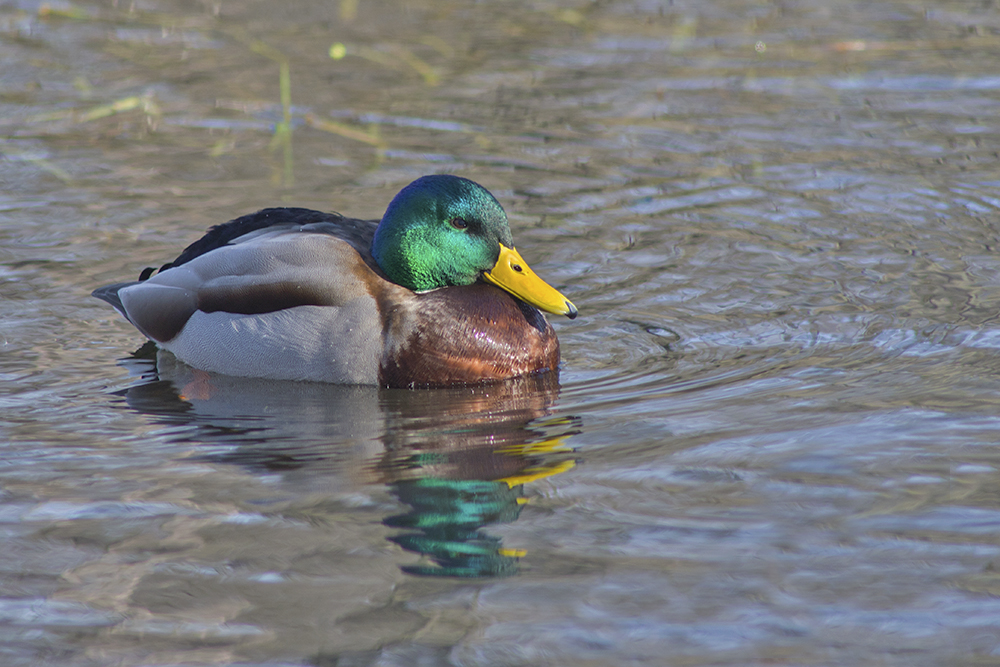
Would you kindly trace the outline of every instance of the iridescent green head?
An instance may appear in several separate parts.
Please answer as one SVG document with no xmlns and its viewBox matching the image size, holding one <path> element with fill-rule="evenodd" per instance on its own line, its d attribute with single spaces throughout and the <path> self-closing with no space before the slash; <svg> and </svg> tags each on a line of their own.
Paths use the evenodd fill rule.
<svg viewBox="0 0 1000 667">
<path fill-rule="evenodd" d="M 391 202 L 375 234 L 372 251 L 375 260 L 392 281 L 415 291 L 424 291 L 446 286 L 473 284 L 483 272 L 492 268 L 498 259 L 501 242 L 511 248 L 513 243 L 505 212 L 497 200 L 486 189 L 470 180 L 450 175 L 434 175 L 423 177 L 406 186 Z"/>
<path fill-rule="evenodd" d="M 450 286 L 470 285 L 481 277 L 544 310 L 574 317 L 577 309 L 560 294 L 535 275 L 515 250 L 505 211 L 491 193 L 471 180 L 451 175 L 432 175 L 417 179 L 399 192 L 389 205 L 375 233 L 372 245 L 372 254 L 379 266 L 393 282 L 418 292 Z"/>
</svg>

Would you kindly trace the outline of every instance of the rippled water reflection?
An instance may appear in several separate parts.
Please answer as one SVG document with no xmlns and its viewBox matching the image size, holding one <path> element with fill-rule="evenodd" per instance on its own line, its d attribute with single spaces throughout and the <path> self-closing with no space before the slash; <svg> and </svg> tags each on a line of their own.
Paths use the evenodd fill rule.
<svg viewBox="0 0 1000 667">
<path fill-rule="evenodd" d="M 939 665 L 992 664 L 1000 659 L 1000 558 L 998 294 L 1000 83 L 994 68 L 1000 21 L 989 5 L 663 3 L 318 2 L 181 4 L 7 4 L 0 8 L 0 265 L 2 417 L 0 642 L 3 664 L 486 665 Z M 581 308 L 580 319 L 555 321 L 565 358 L 561 374 L 486 387 L 417 392 L 239 380 L 209 375 L 141 351 L 136 332 L 88 293 L 170 258 L 208 226 L 264 206 L 285 203 L 376 217 L 398 187 L 427 172 L 453 172 L 479 180 L 502 200 L 525 259 Z"/>
</svg>

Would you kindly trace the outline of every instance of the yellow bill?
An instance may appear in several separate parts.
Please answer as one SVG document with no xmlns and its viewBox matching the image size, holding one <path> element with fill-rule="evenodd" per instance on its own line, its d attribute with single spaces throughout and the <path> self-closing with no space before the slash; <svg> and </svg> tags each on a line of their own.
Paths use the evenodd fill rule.
<svg viewBox="0 0 1000 667">
<path fill-rule="evenodd" d="M 575 318 L 578 312 L 576 307 L 558 291 L 539 278 L 524 261 L 514 248 L 509 248 L 501 244 L 500 256 L 494 267 L 482 275 L 486 280 L 509 292 L 520 299 L 549 313 L 565 315 L 571 319 Z"/>
</svg>

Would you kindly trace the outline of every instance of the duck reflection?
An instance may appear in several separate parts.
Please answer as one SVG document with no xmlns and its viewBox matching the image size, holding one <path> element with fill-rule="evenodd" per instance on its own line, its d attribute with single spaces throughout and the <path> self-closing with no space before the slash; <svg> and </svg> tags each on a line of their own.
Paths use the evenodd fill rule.
<svg viewBox="0 0 1000 667">
<path fill-rule="evenodd" d="M 130 407 L 178 427 L 176 438 L 207 444 L 228 445 L 202 458 L 237 465 L 262 472 L 331 477 L 349 472 L 367 482 L 383 483 L 409 511 L 384 518 L 384 525 L 404 531 L 388 538 L 405 550 L 422 555 L 420 563 L 401 567 L 412 575 L 463 577 L 506 576 L 516 573 L 524 550 L 504 547 L 500 538 L 485 531 L 486 526 L 516 521 L 525 503 L 524 484 L 572 469 L 577 458 L 565 441 L 580 430 L 578 418 L 550 416 L 559 390 L 558 373 L 548 373 L 487 385 L 444 389 L 408 390 L 245 379 L 214 375 L 185 366 L 170 355 L 145 346 L 123 363 L 140 381 L 121 392 Z"/>
<path fill-rule="evenodd" d="M 374 467 L 399 500 L 413 508 L 409 512 L 386 518 L 385 525 L 411 530 L 390 538 L 405 549 L 428 556 L 429 562 L 402 568 L 407 572 L 420 575 L 473 577 L 510 575 L 515 572 L 522 550 L 504 548 L 499 538 L 482 531 L 484 526 L 515 521 L 524 505 L 523 484 L 568 470 L 575 464 L 565 440 L 577 430 L 577 419 L 544 419 L 558 393 L 558 376 L 548 374 L 500 384 L 440 392 L 410 392 L 394 410 L 394 423 L 408 426 L 389 429 L 384 436 L 385 451 Z M 434 411 L 429 403 L 444 400 L 446 404 Z"/>
</svg>

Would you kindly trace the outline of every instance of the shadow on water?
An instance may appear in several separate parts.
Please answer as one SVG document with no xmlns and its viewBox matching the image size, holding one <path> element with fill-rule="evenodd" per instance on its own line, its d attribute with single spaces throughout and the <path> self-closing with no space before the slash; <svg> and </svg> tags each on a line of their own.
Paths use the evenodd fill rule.
<svg viewBox="0 0 1000 667">
<path fill-rule="evenodd" d="M 199 460 L 237 465 L 257 474 L 359 475 L 366 482 L 385 484 L 394 497 L 411 509 L 385 518 L 384 525 L 405 531 L 388 538 L 404 549 L 427 557 L 419 564 L 400 566 L 403 571 L 413 575 L 467 577 L 508 576 L 516 573 L 524 550 L 505 548 L 500 538 L 484 531 L 485 526 L 516 521 L 525 502 L 523 484 L 570 470 L 579 460 L 566 441 L 581 430 L 579 418 L 550 416 L 560 389 L 558 373 L 541 374 L 496 384 L 446 389 L 408 390 L 234 378 L 206 373 L 186 366 L 148 343 L 122 362 L 139 381 L 119 393 L 130 407 L 177 429 L 174 438 L 218 450 L 198 456 Z"/>
</svg>

